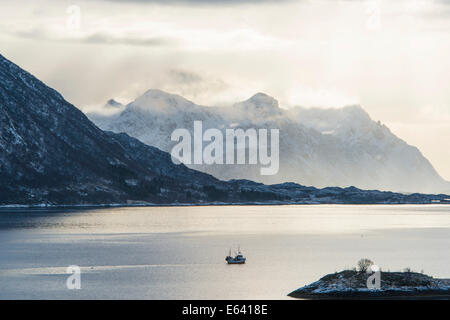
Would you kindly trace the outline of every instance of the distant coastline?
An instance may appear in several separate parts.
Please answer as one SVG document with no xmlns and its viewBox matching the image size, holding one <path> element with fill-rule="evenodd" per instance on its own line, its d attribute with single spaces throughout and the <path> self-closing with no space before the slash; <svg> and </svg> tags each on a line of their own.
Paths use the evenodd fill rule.
<svg viewBox="0 0 450 320">
<path fill-rule="evenodd" d="M 145 204 L 131 204 L 123 203 L 101 204 L 32 204 L 28 205 L 22 204 L 16 204 L 0 205 L 0 209 L 29 209 L 52 208 L 104 208 L 135 207 L 196 207 L 219 206 L 278 206 L 301 205 L 343 205 L 362 206 L 371 205 L 375 206 L 390 205 L 396 206 L 405 205 L 418 205 L 422 206 L 439 205 L 450 205 L 448 202 L 436 203 L 315 203 L 295 202 L 289 203 L 283 202 L 277 203 L 273 202 L 269 203 L 262 202 L 240 203 L 228 203 L 212 202 L 210 203 L 180 203 L 158 204 L 149 203 Z"/>
</svg>

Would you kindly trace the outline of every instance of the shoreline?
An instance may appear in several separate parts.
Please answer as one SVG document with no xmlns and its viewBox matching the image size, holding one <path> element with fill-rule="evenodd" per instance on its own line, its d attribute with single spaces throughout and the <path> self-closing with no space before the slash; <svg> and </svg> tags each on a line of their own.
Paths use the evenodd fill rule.
<svg viewBox="0 0 450 320">
<path fill-rule="evenodd" d="M 300 296 L 288 295 L 290 297 L 295 299 L 314 300 L 450 300 L 450 292 L 440 294 L 438 293 L 429 293 L 406 295 L 408 294 L 400 295 L 402 294 L 392 295 L 388 295 L 372 296 L 366 295 L 344 296 L 335 296 L 331 295 L 326 297 L 320 297 L 311 295 L 311 296 L 304 295 Z"/>
<path fill-rule="evenodd" d="M 420 273 L 409 271 L 400 272 L 368 271 L 345 270 L 340 272 L 325 275 L 320 279 L 308 285 L 304 286 L 289 293 L 288 296 L 293 298 L 319 300 L 326 300 L 335 299 L 342 300 L 346 299 L 351 300 L 360 300 L 364 299 L 373 300 L 394 300 L 403 299 L 407 300 L 424 299 L 450 299 L 450 279 L 439 279 Z M 379 282 L 376 288 L 369 288 L 369 281 L 372 283 L 376 276 Z"/>
<path fill-rule="evenodd" d="M 334 292 L 319 294 L 308 294 L 296 293 L 295 291 L 288 294 L 289 297 L 297 299 L 318 300 L 411 300 L 422 299 L 437 300 L 441 299 L 450 300 L 450 288 L 446 289 L 432 290 L 384 290 L 362 291 L 350 291 Z"/>
<path fill-rule="evenodd" d="M 270 203 L 253 202 L 247 203 L 231 203 L 211 202 L 209 203 L 179 203 L 157 204 L 152 203 L 132 204 L 123 203 L 101 204 L 33 204 L 29 205 L 23 204 L 0 205 L 0 209 L 23 209 L 66 208 L 109 208 L 132 207 L 194 207 L 217 206 L 278 206 L 301 205 L 340 205 L 345 206 L 349 205 L 354 206 L 381 206 L 385 205 L 394 206 L 408 205 L 429 206 L 441 206 L 450 205 L 450 203 L 442 202 L 444 203 L 324 203 L 310 202 L 312 203 L 304 202 L 288 202 L 290 203 L 282 202 L 278 203 L 274 202 Z"/>
</svg>

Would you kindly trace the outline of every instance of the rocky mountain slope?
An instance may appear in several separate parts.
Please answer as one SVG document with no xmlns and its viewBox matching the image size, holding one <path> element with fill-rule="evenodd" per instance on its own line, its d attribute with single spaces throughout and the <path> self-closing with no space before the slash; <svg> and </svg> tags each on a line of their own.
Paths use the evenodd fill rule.
<svg viewBox="0 0 450 320">
<path fill-rule="evenodd" d="M 277 100 L 261 92 L 247 100 L 228 107 L 209 107 L 197 105 L 177 95 L 169 94 L 159 90 L 150 90 L 112 115 L 87 114 L 102 129 L 117 132 L 125 132 L 147 144 L 169 152 L 176 143 L 170 140 L 171 133 L 178 128 L 185 128 L 193 132 L 193 122 L 200 119 L 203 123 L 203 130 L 214 128 L 222 130 L 226 128 L 278 128 L 280 132 L 280 169 L 278 174 L 262 176 L 260 172 L 260 165 L 189 165 L 190 167 L 213 175 L 224 180 L 240 178 L 248 179 L 269 184 L 289 181 L 317 187 L 336 186 L 342 187 L 355 186 L 366 189 L 393 190 L 399 192 L 450 192 L 450 184 L 442 179 L 429 162 L 416 147 L 411 146 L 393 134 L 386 126 L 372 120 L 368 114 L 359 106 L 350 106 L 340 109 L 308 109 L 299 107 L 287 110 L 279 107 Z"/>
<path fill-rule="evenodd" d="M 155 202 L 170 202 L 176 199 L 182 200 L 187 192 L 198 193 L 196 200 L 202 199 L 202 186 L 217 184 L 218 180 L 208 175 L 191 170 L 182 165 L 173 164 L 168 154 L 154 147 L 150 147 L 124 134 L 105 133 L 96 126 L 80 111 L 68 102 L 57 92 L 0 55 L 0 176 L 2 182 L 0 186 L 0 204 L 73 203 L 104 203 L 125 202 L 129 200 L 143 200 Z"/>
</svg>

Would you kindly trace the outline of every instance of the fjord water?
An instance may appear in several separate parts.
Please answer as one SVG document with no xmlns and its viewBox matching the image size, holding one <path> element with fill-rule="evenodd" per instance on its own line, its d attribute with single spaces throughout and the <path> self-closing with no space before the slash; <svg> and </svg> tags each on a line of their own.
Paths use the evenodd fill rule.
<svg viewBox="0 0 450 320">
<path fill-rule="evenodd" d="M 38 209 L 6 208 L 0 209 L 0 299 L 285 299 L 288 293 L 329 273 L 353 267 L 360 258 L 369 258 L 384 270 L 396 271 L 407 267 L 436 277 L 450 278 L 450 205 L 290 205 L 283 206 L 138 207 L 66 209 Z M 69 290 L 66 286 L 66 267 L 77 264 L 81 269 L 81 290 Z M 230 248 L 240 245 L 247 259 L 246 265 L 227 265 L 224 260 Z"/>
</svg>

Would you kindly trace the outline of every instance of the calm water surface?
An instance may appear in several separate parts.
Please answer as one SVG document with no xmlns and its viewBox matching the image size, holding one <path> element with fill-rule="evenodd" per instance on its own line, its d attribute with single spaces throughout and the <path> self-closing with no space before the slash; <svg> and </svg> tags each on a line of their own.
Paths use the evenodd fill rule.
<svg viewBox="0 0 450 320">
<path fill-rule="evenodd" d="M 293 205 L 289 206 L 233 206 L 77 209 L 0 209 L 0 299 L 285 299 L 290 291 L 316 280 L 325 274 L 353 267 L 360 258 L 368 257 L 383 269 L 394 271 L 409 267 L 436 277 L 450 278 L 450 206 L 442 205 L 355 206 L 333 205 Z M 70 265 L 81 266 L 81 290 L 67 290 L 66 285 L 66 268 Z M 239 245 L 247 258 L 246 265 L 227 265 L 224 260 L 229 248 Z"/>
</svg>

